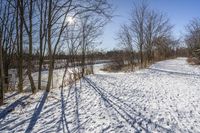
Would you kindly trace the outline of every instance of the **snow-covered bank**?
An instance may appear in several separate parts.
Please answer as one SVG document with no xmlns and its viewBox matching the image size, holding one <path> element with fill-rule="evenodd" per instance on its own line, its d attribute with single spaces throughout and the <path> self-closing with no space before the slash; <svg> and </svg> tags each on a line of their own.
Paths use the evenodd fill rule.
<svg viewBox="0 0 200 133">
<path fill-rule="evenodd" d="M 63 77 L 65 70 L 65 68 L 60 68 L 62 69 L 55 69 L 53 72 L 53 78 L 52 80 L 53 82 L 51 86 L 53 88 L 59 88 L 62 84 Z M 66 81 L 69 80 L 70 76 L 73 76 L 73 73 L 77 73 L 81 71 L 81 68 L 79 67 L 74 68 L 70 67 L 69 67 L 66 72 L 66 74 L 64 78 L 64 82 L 68 82 Z M 47 83 L 48 77 L 48 70 L 44 71 L 42 71 L 41 78 L 41 88 L 44 89 L 45 89 Z M 94 70 L 93 70 L 95 74 L 98 73 L 105 73 L 107 72 L 103 72 L 101 69 L 103 69 L 106 64 L 107 64 L 109 63 L 104 63 L 100 64 L 100 63 L 98 64 L 94 64 L 93 67 Z M 27 75 L 26 76 L 24 82 L 24 90 L 27 91 L 31 91 L 29 79 Z M 38 81 L 38 72 L 36 72 L 32 74 L 35 84 L 37 87 Z M 15 82 L 15 88 L 17 88 L 17 82 Z M 17 79 L 14 80 L 17 81 Z"/>
<path fill-rule="evenodd" d="M 40 92 L 35 95 L 30 95 L 29 93 L 19 94 L 13 93 L 6 94 L 6 105 L 0 107 L 0 132 L 4 133 L 9 132 L 73 132 L 87 133 L 100 132 L 121 132 L 125 133 L 142 132 L 200 132 L 200 77 L 200 69 L 196 66 L 192 66 L 187 63 L 185 58 L 178 58 L 172 60 L 162 61 L 153 65 L 148 69 L 139 70 L 133 73 L 103 73 L 87 76 L 75 85 L 62 88 L 56 88 L 49 93 Z"/>
<path fill-rule="evenodd" d="M 182 58 L 180 57 L 175 60 L 171 60 L 161 61 L 157 63 L 152 65 L 150 68 L 150 69 L 154 69 L 160 71 L 158 70 L 169 72 L 179 73 L 182 74 L 180 73 L 184 74 L 197 75 L 197 76 L 199 75 L 200 77 L 200 66 L 196 65 L 192 65 L 188 64 L 187 60 L 186 58 Z"/>
</svg>

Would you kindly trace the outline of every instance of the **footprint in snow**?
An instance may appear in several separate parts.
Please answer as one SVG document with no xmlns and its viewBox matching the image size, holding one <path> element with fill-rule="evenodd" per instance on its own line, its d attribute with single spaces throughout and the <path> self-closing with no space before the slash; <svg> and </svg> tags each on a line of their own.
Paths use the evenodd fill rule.
<svg viewBox="0 0 200 133">
<path fill-rule="evenodd" d="M 159 119 L 159 122 L 164 122 L 164 118 L 160 118 L 162 119 Z"/>
</svg>

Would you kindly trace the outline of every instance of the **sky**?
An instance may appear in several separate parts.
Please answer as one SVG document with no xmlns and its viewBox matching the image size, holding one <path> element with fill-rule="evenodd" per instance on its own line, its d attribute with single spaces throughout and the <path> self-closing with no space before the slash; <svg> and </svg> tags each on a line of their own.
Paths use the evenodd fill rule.
<svg viewBox="0 0 200 133">
<path fill-rule="evenodd" d="M 161 12 L 167 15 L 170 20 L 171 24 L 174 25 L 173 32 L 174 36 L 177 38 L 181 38 L 184 36 L 185 30 L 185 26 L 193 19 L 199 17 L 200 19 L 200 0 L 148 0 L 149 6 L 151 8 Z M 121 25 L 124 24 L 128 23 L 130 18 L 131 13 L 134 8 L 133 3 L 136 2 L 136 3 L 142 1 L 140 0 L 110 0 L 115 10 L 114 11 L 112 21 L 107 24 L 104 29 L 104 33 L 102 37 L 101 36 L 102 42 L 102 43 L 100 47 L 105 50 L 111 50 L 118 47 L 117 44 L 118 44 L 117 35 Z"/>
</svg>

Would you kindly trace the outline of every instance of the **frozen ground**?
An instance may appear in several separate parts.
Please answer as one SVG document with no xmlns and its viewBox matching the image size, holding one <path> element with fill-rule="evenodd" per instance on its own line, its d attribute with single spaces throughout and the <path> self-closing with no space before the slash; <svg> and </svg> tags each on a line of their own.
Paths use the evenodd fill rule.
<svg viewBox="0 0 200 133">
<path fill-rule="evenodd" d="M 122 133 L 145 132 L 192 132 L 196 133 L 200 132 L 200 71 L 199 67 L 188 65 L 185 58 L 179 58 L 175 59 L 159 62 L 146 69 L 137 71 L 133 73 L 103 73 L 87 76 L 75 85 L 62 88 L 55 88 L 51 93 L 40 92 L 35 95 L 30 95 L 27 93 L 21 94 L 13 93 L 6 94 L 6 102 L 7 104 L 0 108 L 0 132 L 4 133 L 9 132 L 33 132 L 37 133 L 44 132 L 67 132 L 72 133 L 76 132 L 81 133 L 99 133 L 103 132 L 110 133 L 122 132 Z"/>
</svg>

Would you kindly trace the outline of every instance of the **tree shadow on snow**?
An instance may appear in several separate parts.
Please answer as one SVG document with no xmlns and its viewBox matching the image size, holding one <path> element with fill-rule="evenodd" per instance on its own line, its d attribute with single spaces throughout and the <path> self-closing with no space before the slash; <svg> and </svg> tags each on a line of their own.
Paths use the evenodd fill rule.
<svg viewBox="0 0 200 133">
<path fill-rule="evenodd" d="M 70 131 L 68 125 L 67 119 L 66 116 L 65 111 L 68 101 L 69 97 L 71 92 L 72 86 L 70 86 L 68 92 L 68 94 L 65 101 L 64 96 L 63 92 L 64 93 L 63 91 L 63 87 L 59 88 L 61 89 L 61 116 L 59 121 L 59 125 L 57 131 L 58 132 L 59 132 L 61 124 L 62 124 L 62 131 L 65 132 L 66 132 L 65 129 L 66 128 L 68 133 L 70 133 Z"/>
<path fill-rule="evenodd" d="M 26 133 L 28 133 L 32 131 L 39 117 L 41 112 L 46 100 L 49 93 L 45 91 L 42 98 L 40 102 L 39 101 L 35 109 L 34 113 L 31 118 L 30 122 L 25 132 Z"/>
<path fill-rule="evenodd" d="M 76 120 L 77 128 L 76 129 L 78 133 L 80 133 L 80 125 L 81 127 L 80 123 L 80 119 L 79 115 L 80 117 L 79 112 L 79 106 L 80 96 L 80 92 L 79 92 L 81 88 L 79 89 L 78 89 L 76 81 L 75 82 L 75 99 L 76 111 L 75 112 L 76 116 Z M 80 79 L 80 84 L 83 84 L 82 83 L 82 82 Z M 79 86 L 81 87 L 82 85 Z"/>
<path fill-rule="evenodd" d="M 75 82 L 69 86 L 68 94 L 66 98 L 66 100 L 64 96 L 64 91 L 62 87 L 61 90 L 61 116 L 59 121 L 59 125 L 57 129 L 57 133 L 58 132 L 62 130 L 62 132 L 68 132 L 68 133 L 72 132 L 76 132 L 80 133 L 80 129 L 81 125 L 83 125 L 85 122 L 81 124 L 80 123 L 79 105 L 80 99 L 80 88 L 78 87 L 76 82 Z M 72 104 L 76 105 L 75 106 L 75 113 L 74 111 L 75 115 L 75 121 L 74 119 L 75 125 L 76 126 L 71 129 L 69 129 L 69 125 L 68 124 L 73 122 L 68 122 L 67 119 L 66 114 L 65 112 L 67 108 L 65 108 L 70 106 L 67 106 L 69 101 L 68 101 L 70 97 L 70 95 L 73 95 L 74 96 L 74 100 Z M 62 129 L 61 127 L 62 125 Z"/>
<path fill-rule="evenodd" d="M 141 130 L 142 129 L 143 130 L 146 132 L 152 132 L 148 130 L 152 128 L 150 127 L 153 127 L 158 130 L 166 132 L 171 132 L 171 130 L 164 127 L 156 123 L 155 123 L 150 119 L 146 117 L 139 112 L 138 112 L 133 108 L 122 100 L 115 96 L 109 93 L 104 89 L 100 87 L 99 87 L 90 79 L 85 77 L 86 82 L 100 95 L 104 102 L 112 107 L 112 109 L 116 111 L 116 113 L 120 115 L 128 124 L 138 132 L 141 132 Z M 138 128 L 136 125 L 136 124 L 141 128 L 141 129 L 139 129 Z"/>
<path fill-rule="evenodd" d="M 20 93 L 16 92 L 12 94 L 6 97 L 5 96 L 5 100 L 6 100 L 17 95 L 18 94 Z"/>
<path fill-rule="evenodd" d="M 24 102 L 23 101 L 29 98 L 30 95 L 26 95 L 28 96 L 23 96 L 11 104 L 7 107 L 1 112 L 0 113 L 0 119 L 5 119 L 6 116 L 14 110 L 15 110 L 15 108 L 19 105 L 21 105 L 23 109 L 25 106 L 26 106 Z"/>
</svg>

